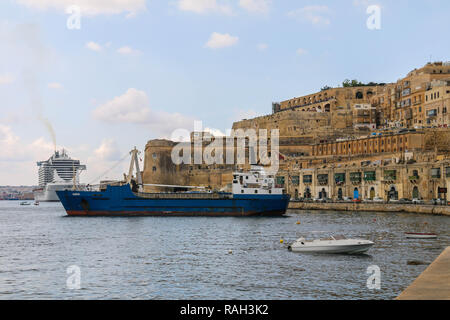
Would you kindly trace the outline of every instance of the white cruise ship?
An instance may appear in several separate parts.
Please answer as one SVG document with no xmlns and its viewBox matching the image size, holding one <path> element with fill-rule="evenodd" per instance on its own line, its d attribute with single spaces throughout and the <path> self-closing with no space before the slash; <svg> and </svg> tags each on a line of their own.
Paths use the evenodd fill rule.
<svg viewBox="0 0 450 320">
<path fill-rule="evenodd" d="M 81 171 L 86 170 L 86 166 L 80 164 L 80 161 L 72 159 L 68 156 L 65 150 L 60 151 L 62 152 L 57 151 L 46 161 L 37 162 L 39 169 L 39 188 L 34 191 L 34 197 L 36 202 L 43 202 L 60 201 L 55 191 L 68 189 L 72 189 L 74 185 L 79 185 L 79 175 Z"/>
</svg>

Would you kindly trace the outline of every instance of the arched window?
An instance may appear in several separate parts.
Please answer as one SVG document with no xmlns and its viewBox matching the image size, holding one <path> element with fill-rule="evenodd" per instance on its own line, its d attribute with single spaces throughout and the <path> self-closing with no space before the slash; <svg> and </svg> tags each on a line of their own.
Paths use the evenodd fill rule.
<svg viewBox="0 0 450 320">
<path fill-rule="evenodd" d="M 363 99 L 363 93 L 360 91 L 359 90 L 356 94 L 356 99 Z"/>
</svg>

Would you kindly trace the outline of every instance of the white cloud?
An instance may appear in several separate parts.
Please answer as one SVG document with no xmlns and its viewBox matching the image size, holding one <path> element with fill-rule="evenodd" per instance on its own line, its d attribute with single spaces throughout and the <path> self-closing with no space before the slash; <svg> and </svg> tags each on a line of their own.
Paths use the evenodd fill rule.
<svg viewBox="0 0 450 320">
<path fill-rule="evenodd" d="M 109 15 L 127 13 L 127 17 L 133 17 L 138 13 L 146 10 L 146 0 L 15 0 L 19 3 L 33 9 L 45 10 L 50 9 L 54 9 L 65 12 L 67 8 L 74 5 L 80 7 L 82 15 L 86 15 L 91 16 L 103 14 Z"/>
<path fill-rule="evenodd" d="M 215 137 L 224 137 L 227 135 L 224 133 L 219 129 L 206 127 L 203 131 L 211 134 Z"/>
<path fill-rule="evenodd" d="M 53 151 L 53 143 L 47 141 L 43 138 L 39 138 L 28 144 L 24 142 L 12 131 L 11 127 L 0 123 L 0 161 L 12 161 L 16 162 L 25 161 L 31 161 L 42 158 L 49 157 Z"/>
<path fill-rule="evenodd" d="M 137 55 L 141 54 L 141 51 L 134 49 L 128 46 L 123 46 L 117 50 L 118 53 L 124 55 Z"/>
<path fill-rule="evenodd" d="M 330 10 L 328 6 L 322 5 L 315 5 L 313 6 L 308 6 L 295 10 L 288 12 L 288 16 L 299 20 L 304 22 L 308 22 L 314 25 L 329 25 L 331 22 L 329 18 Z"/>
<path fill-rule="evenodd" d="M 215 32 L 211 34 L 210 38 L 206 44 L 207 45 L 204 46 L 212 49 L 216 49 L 228 47 L 233 46 L 237 44 L 239 39 L 240 38 L 232 36 L 229 34 L 222 34 Z"/>
<path fill-rule="evenodd" d="M 4 75 L 0 75 L 0 85 L 4 85 L 13 83 L 15 80 L 15 79 L 12 75 L 8 74 L 2 74 Z"/>
<path fill-rule="evenodd" d="M 186 11 L 193 12 L 198 14 L 215 13 L 219 13 L 229 15 L 233 14 L 232 8 L 228 5 L 224 4 L 220 4 L 217 0 L 178 0 L 177 5 L 178 9 L 182 11 Z"/>
<path fill-rule="evenodd" d="M 252 13 L 255 13 L 266 14 L 269 12 L 271 4 L 271 0 L 240 0 L 239 2 L 239 6 Z"/>
<path fill-rule="evenodd" d="M 305 49 L 300 48 L 298 49 L 297 49 L 296 53 L 300 56 L 308 53 L 307 52 Z"/>
<path fill-rule="evenodd" d="M 153 134 L 160 136 L 169 137 L 174 130 L 181 128 L 188 130 L 192 130 L 194 119 L 178 113 L 170 113 L 162 111 L 157 111 L 150 108 L 149 98 L 145 92 L 133 88 L 129 88 L 126 93 L 113 99 L 98 107 L 93 112 L 93 117 L 98 120 L 109 123 L 121 123 L 138 124 L 150 127 Z"/>
<path fill-rule="evenodd" d="M 236 110 L 234 111 L 233 120 L 234 122 L 241 121 L 245 119 L 252 119 L 257 117 L 261 115 L 260 114 L 254 110 L 252 109 L 248 110 Z"/>
<path fill-rule="evenodd" d="M 95 42 L 91 41 L 87 43 L 86 43 L 85 47 L 93 51 L 94 51 L 98 52 L 102 50 L 102 46 L 99 44 Z"/>
<path fill-rule="evenodd" d="M 147 122 L 150 114 L 149 101 L 148 97 L 146 93 L 130 87 L 126 93 L 120 96 L 116 97 L 95 109 L 93 114 L 96 119 L 108 122 L 143 123 Z"/>
<path fill-rule="evenodd" d="M 118 147 L 117 142 L 113 139 L 104 139 L 101 144 L 94 152 L 95 155 L 97 159 L 101 160 L 112 161 L 116 161 L 120 159 L 121 154 Z"/>
<path fill-rule="evenodd" d="M 62 89 L 63 87 L 63 85 L 59 83 L 55 82 L 51 83 L 49 83 L 48 86 L 48 88 L 53 89 Z"/>
<path fill-rule="evenodd" d="M 9 126 L 1 125 L 0 123 L 0 148 L 3 152 L 0 152 L 0 160 L 10 159 L 15 157 L 16 156 L 15 152 L 15 148 L 18 142 L 19 142 L 19 138 L 15 135 L 13 133 L 10 127 Z"/>
</svg>

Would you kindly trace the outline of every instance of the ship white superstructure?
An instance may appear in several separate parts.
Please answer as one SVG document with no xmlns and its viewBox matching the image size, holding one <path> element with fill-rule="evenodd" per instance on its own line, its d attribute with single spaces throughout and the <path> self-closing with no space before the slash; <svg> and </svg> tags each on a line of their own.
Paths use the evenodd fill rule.
<svg viewBox="0 0 450 320">
<path fill-rule="evenodd" d="M 55 191 L 70 189 L 75 185 L 79 186 L 79 175 L 81 171 L 86 170 L 86 166 L 81 164 L 79 160 L 72 159 L 67 154 L 65 150 L 57 151 L 46 161 L 37 162 L 39 169 L 39 189 L 34 190 L 35 201 L 43 202 L 52 201 L 60 201 Z"/>
<path fill-rule="evenodd" d="M 232 193 L 235 194 L 283 194 L 284 192 L 283 188 L 278 187 L 275 182 L 275 177 L 266 173 L 263 167 L 261 166 L 252 165 L 250 172 L 237 172 L 233 173 Z"/>
</svg>

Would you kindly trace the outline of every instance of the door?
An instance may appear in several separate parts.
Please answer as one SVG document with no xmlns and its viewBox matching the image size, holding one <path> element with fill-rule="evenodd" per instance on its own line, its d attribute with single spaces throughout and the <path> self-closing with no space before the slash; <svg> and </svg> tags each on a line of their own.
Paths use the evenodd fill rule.
<svg viewBox="0 0 450 320">
<path fill-rule="evenodd" d="M 370 191 L 370 198 L 372 201 L 375 197 L 375 189 L 372 187 Z"/>
<path fill-rule="evenodd" d="M 419 199 L 420 195 L 419 194 L 419 190 L 417 186 L 415 186 L 413 190 L 412 197 L 414 199 Z"/>
<path fill-rule="evenodd" d="M 356 199 L 354 200 L 359 199 L 359 192 L 358 188 L 355 188 L 354 191 L 353 198 Z"/>
<path fill-rule="evenodd" d="M 343 198 L 343 192 L 342 188 L 339 188 L 338 191 L 338 199 L 342 200 Z"/>
</svg>

